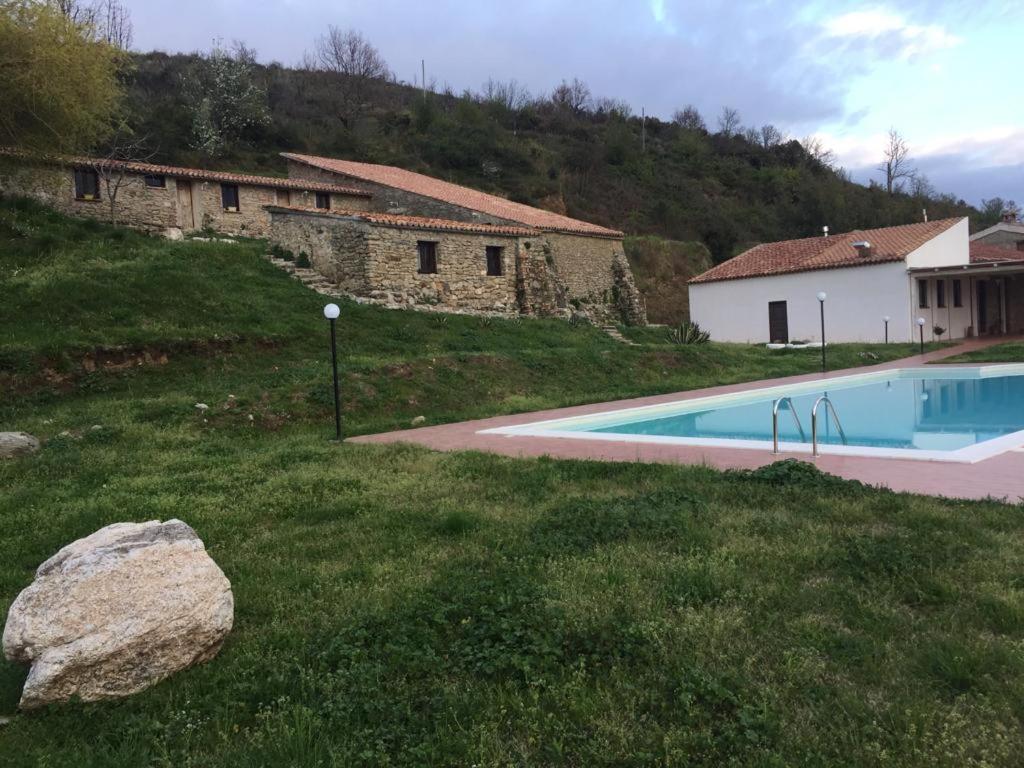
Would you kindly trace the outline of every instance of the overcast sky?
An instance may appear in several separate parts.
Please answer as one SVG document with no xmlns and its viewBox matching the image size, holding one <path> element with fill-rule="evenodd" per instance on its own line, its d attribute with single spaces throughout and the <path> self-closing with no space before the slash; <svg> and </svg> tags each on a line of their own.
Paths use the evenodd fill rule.
<svg viewBox="0 0 1024 768">
<path fill-rule="evenodd" d="M 694 103 L 712 124 L 723 104 L 738 108 L 746 126 L 772 122 L 794 137 L 818 134 L 860 181 L 873 177 L 887 130 L 893 125 L 905 135 L 917 164 L 940 191 L 951 192 L 974 203 L 994 195 L 1024 203 L 1024 3 L 1020 0 L 905 0 L 876 3 L 779 0 L 596 0 L 569 2 L 554 0 L 374 0 L 126 0 L 135 25 L 135 47 L 140 50 L 191 51 L 209 49 L 212 39 L 242 40 L 257 49 L 261 60 L 295 64 L 329 24 L 358 29 L 378 47 L 400 80 L 418 80 L 421 58 L 426 60 L 427 78 L 457 90 L 477 89 L 489 78 L 518 80 L 536 93 L 547 92 L 563 78 L 580 77 L 596 95 L 614 97 L 667 119 L 681 105 Z"/>
</svg>

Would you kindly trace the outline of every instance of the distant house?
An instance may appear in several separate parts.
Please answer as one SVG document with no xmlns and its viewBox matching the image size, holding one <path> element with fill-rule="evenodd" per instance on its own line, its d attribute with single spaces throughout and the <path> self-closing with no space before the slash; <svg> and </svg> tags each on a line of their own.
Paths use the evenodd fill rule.
<svg viewBox="0 0 1024 768">
<path fill-rule="evenodd" d="M 10 153 L 0 154 L 0 193 L 33 197 L 65 213 L 110 220 L 112 195 L 114 218 L 120 223 L 151 230 L 181 229 L 183 233 L 207 228 L 225 234 L 265 237 L 269 234 L 270 218 L 266 206 L 272 204 L 324 209 L 337 208 L 356 210 L 368 207 L 370 193 L 342 185 L 136 162 L 113 161 L 99 158 L 30 158 Z"/>
<path fill-rule="evenodd" d="M 32 158 L 14 152 L 0 152 L 0 192 L 37 198 L 68 214 L 110 219 L 112 198 L 115 219 L 120 223 L 152 230 L 210 231 L 264 238 L 298 256 L 306 255 L 313 267 L 351 295 L 391 306 L 440 308 L 455 311 L 561 316 L 580 311 L 596 323 L 645 324 L 645 312 L 624 253 L 622 232 L 394 167 L 286 153 L 290 178 L 283 178 L 89 158 Z"/>
<path fill-rule="evenodd" d="M 958 218 L 759 245 L 692 279 L 689 286 L 691 318 L 709 331 L 714 340 L 740 342 L 821 341 L 819 292 L 825 292 L 826 339 L 834 342 L 883 341 L 888 317 L 888 336 L 891 341 L 918 340 L 917 318 L 924 317 L 925 340 L 934 339 L 933 327 L 945 328 L 944 338 L 1024 332 L 1024 255 L 968 240 L 968 220 Z"/>
<path fill-rule="evenodd" d="M 970 239 L 972 243 L 976 243 L 1024 252 L 1024 222 L 1019 221 L 1015 213 L 1008 212 L 1003 215 L 1002 221 L 988 228 L 971 235 Z"/>
</svg>

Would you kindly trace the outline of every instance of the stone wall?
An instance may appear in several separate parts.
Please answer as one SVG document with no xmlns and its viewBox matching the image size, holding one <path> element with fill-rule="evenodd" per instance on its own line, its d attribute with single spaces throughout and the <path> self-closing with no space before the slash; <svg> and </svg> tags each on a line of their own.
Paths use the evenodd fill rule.
<svg viewBox="0 0 1024 768">
<path fill-rule="evenodd" d="M 551 256 L 571 299 L 585 299 L 595 303 L 611 302 L 611 291 L 614 284 L 612 266 L 616 255 L 624 252 L 622 239 L 615 239 L 545 232 L 542 245 Z"/>
<path fill-rule="evenodd" d="M 282 211 L 271 208 L 270 213 L 271 219 L 271 242 L 289 251 L 296 257 L 304 255 L 308 258 L 312 267 L 339 286 L 345 292 L 359 296 L 368 296 L 371 290 L 368 272 L 370 261 L 369 239 L 371 226 L 365 223 L 312 212 L 305 214 L 293 211 Z"/>
<path fill-rule="evenodd" d="M 0 192 L 33 198 L 65 214 L 99 219 L 105 221 L 111 221 L 111 207 L 104 181 L 100 179 L 100 200 L 79 200 L 75 198 L 73 169 L 66 167 L 38 166 L 0 160 Z M 114 217 L 118 223 L 149 229 L 161 229 L 176 226 L 177 217 L 174 179 L 167 178 L 167 188 L 153 188 L 145 186 L 142 175 L 129 174 L 124 176 L 114 200 Z"/>
<path fill-rule="evenodd" d="M 1020 248 L 1019 243 L 1024 243 L 1024 234 L 1005 230 L 997 230 L 973 242 L 982 242 L 987 245 L 993 245 L 1010 250 L 1017 250 Z"/>
</svg>

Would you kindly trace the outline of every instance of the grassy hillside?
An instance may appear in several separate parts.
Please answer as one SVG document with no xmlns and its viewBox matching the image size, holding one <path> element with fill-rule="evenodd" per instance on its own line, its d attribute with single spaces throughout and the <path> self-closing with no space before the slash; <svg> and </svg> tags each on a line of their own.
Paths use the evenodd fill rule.
<svg viewBox="0 0 1024 768">
<path fill-rule="evenodd" d="M 933 219 L 966 214 L 982 225 L 979 212 L 950 196 L 923 198 L 855 185 L 811 156 L 794 140 L 765 147 L 743 137 L 687 129 L 648 117 L 645 143 L 641 141 L 641 119 L 605 105 L 573 111 L 541 98 L 513 110 L 493 99 L 447 93 L 429 94 L 425 102 L 419 89 L 392 83 L 375 83 L 365 95 L 361 111 L 341 120 L 339 98 L 347 83 L 338 76 L 274 66 L 256 68 L 255 79 L 266 89 L 269 121 L 245 132 L 221 156 L 210 158 L 190 149 L 192 122 L 185 86 L 188 72 L 202 63 L 197 57 L 156 53 L 136 56 L 129 82 L 129 120 L 162 160 L 187 164 L 200 163 L 284 173 L 278 151 L 289 150 L 399 165 L 637 234 L 704 243 L 717 262 L 756 242 L 819 235 L 824 224 L 836 232 L 919 221 L 923 207 Z"/>
<path fill-rule="evenodd" d="M 529 460 L 332 443 L 324 301 L 261 260 L 261 244 L 171 243 L 86 222 L 70 222 L 27 203 L 0 203 L 0 429 L 27 429 L 46 441 L 37 456 L 0 463 L 0 614 L 31 580 L 35 567 L 64 543 L 114 521 L 181 518 L 194 527 L 234 585 L 236 626 L 218 657 L 125 701 L 15 713 L 25 669 L 0 660 L 0 765 L 71 767 L 397 765 L 719 765 L 1013 766 L 1023 751 L 1024 602 L 1019 587 L 1024 527 L 1018 508 L 992 502 L 960 503 L 878 491 L 819 475 L 803 464 L 729 475 L 698 467 Z M 619 345 L 593 329 L 546 321 L 503 322 L 390 311 L 345 303 L 341 323 L 346 427 L 355 432 L 405 425 L 415 415 L 442 420 L 813 370 L 818 356 L 725 345 L 673 348 L 654 329 L 639 333 L 641 347 Z M 863 362 L 863 348 L 839 346 L 830 357 L 838 366 Z M 878 355 L 908 354 L 911 346 L 872 347 Z"/>
</svg>

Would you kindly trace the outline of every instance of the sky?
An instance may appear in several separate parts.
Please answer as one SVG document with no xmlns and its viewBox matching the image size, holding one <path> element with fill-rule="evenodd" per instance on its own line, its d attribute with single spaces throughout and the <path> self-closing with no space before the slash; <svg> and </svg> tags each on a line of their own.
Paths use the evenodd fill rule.
<svg viewBox="0 0 1024 768">
<path fill-rule="evenodd" d="M 696 105 L 712 128 L 723 105 L 738 109 L 744 125 L 774 124 L 791 137 L 818 136 L 858 182 L 882 178 L 876 168 L 890 127 L 906 137 L 914 163 L 938 191 L 952 193 L 974 204 L 996 196 L 1024 203 L 1024 2 L 1020 0 L 845 2 L 796 2 L 792 0 L 576 0 L 476 0 L 123 0 L 132 13 L 136 50 L 206 51 L 214 40 L 241 40 L 258 50 L 260 60 L 296 64 L 328 25 L 358 29 L 378 48 L 399 80 L 418 83 L 421 61 L 426 61 L 427 81 L 459 91 L 479 88 L 489 78 L 518 81 L 537 94 L 548 92 L 563 79 L 581 78 L 596 96 L 619 99 L 664 119 L 686 104 Z"/>
</svg>

